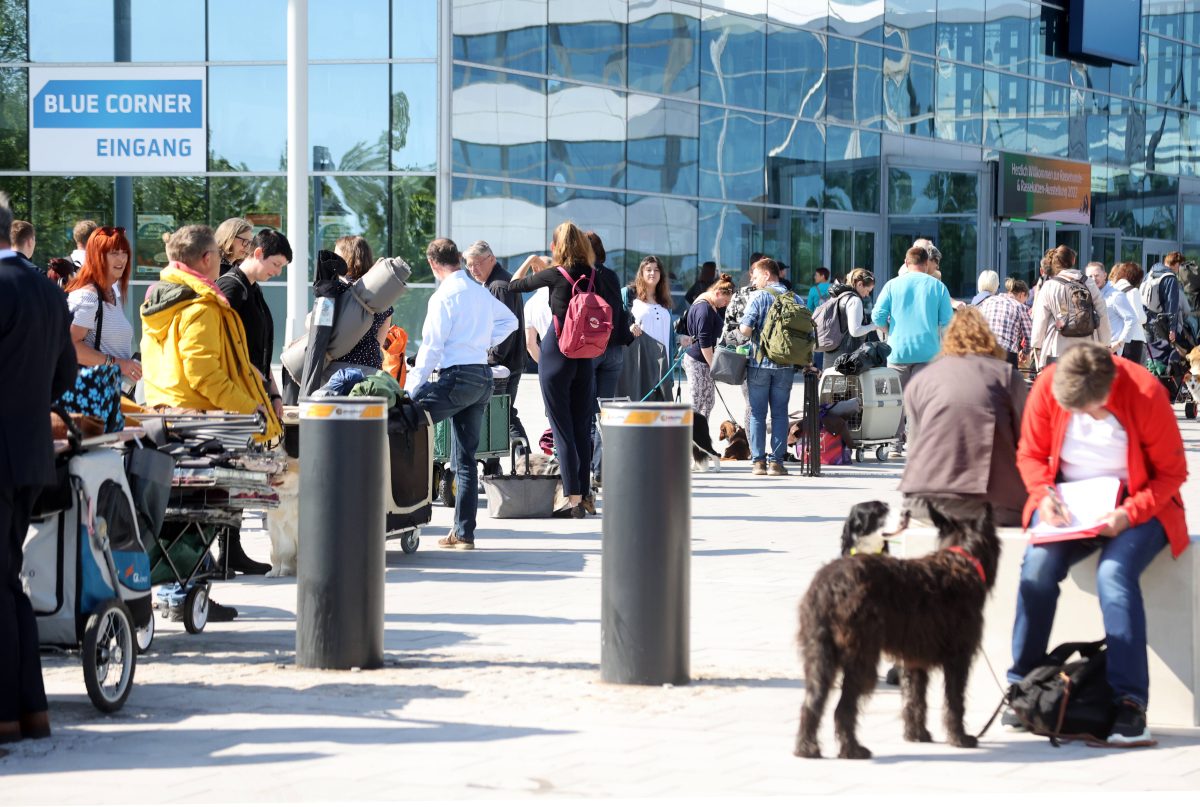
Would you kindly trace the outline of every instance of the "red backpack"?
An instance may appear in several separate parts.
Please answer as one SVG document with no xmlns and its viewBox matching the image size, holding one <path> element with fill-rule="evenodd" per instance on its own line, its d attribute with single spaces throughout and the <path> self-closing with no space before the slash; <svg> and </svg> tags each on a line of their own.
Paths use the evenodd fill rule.
<svg viewBox="0 0 1200 807">
<path fill-rule="evenodd" d="M 584 278 L 574 281 L 563 267 L 559 267 L 560 273 L 572 283 L 572 294 L 564 320 L 561 324 L 555 321 L 559 350 L 565 357 L 575 359 L 589 359 L 598 357 L 605 352 L 613 329 L 613 314 L 611 306 L 595 291 L 595 269 L 592 270 L 587 291 L 579 291 L 576 287 Z"/>
</svg>

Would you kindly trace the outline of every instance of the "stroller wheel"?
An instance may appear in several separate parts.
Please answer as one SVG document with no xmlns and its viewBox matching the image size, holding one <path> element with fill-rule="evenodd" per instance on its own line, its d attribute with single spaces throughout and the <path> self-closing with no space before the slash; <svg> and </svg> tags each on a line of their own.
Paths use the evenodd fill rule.
<svg viewBox="0 0 1200 807">
<path fill-rule="evenodd" d="M 135 636 L 137 652 L 140 655 L 148 652 L 155 636 L 155 616 L 152 610 L 149 619 L 145 627 L 136 630 Z"/>
<path fill-rule="evenodd" d="M 136 655 L 133 622 L 128 607 L 117 599 L 110 599 L 103 602 L 97 611 L 88 618 L 82 642 L 82 659 L 85 684 L 89 696 L 96 708 L 105 713 L 111 713 L 121 709 L 132 687 L 136 663 Z"/>
<path fill-rule="evenodd" d="M 186 596 L 183 606 L 183 619 L 185 630 L 191 634 L 197 634 L 203 631 L 207 623 L 209 607 L 209 593 L 206 585 L 196 585 Z"/>
<path fill-rule="evenodd" d="M 405 532 L 401 536 L 401 546 L 405 554 L 412 554 L 416 552 L 419 546 L 420 537 L 418 528 L 414 528 Z"/>
</svg>

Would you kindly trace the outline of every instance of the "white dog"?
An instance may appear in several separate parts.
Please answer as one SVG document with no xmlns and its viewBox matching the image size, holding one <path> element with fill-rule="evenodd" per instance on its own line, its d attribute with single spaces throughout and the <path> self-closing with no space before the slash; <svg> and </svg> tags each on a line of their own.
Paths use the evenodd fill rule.
<svg viewBox="0 0 1200 807">
<path fill-rule="evenodd" d="M 286 470 L 273 479 L 274 489 L 279 498 L 279 507 L 267 513 L 267 523 L 271 544 L 270 556 L 272 568 L 266 577 L 289 577 L 295 575 L 298 544 L 298 519 L 299 463 L 297 459 L 289 458 L 286 462 Z"/>
</svg>

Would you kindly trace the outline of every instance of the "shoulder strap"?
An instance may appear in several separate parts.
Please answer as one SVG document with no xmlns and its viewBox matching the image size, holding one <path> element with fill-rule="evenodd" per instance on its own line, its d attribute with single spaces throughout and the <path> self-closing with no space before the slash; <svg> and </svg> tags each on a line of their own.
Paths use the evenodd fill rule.
<svg viewBox="0 0 1200 807">
<path fill-rule="evenodd" d="M 102 338 L 103 314 L 104 311 L 105 299 L 97 284 L 92 284 L 97 296 L 97 309 L 95 325 L 95 336 L 94 349 L 99 352 L 104 352 L 101 350 Z"/>
</svg>

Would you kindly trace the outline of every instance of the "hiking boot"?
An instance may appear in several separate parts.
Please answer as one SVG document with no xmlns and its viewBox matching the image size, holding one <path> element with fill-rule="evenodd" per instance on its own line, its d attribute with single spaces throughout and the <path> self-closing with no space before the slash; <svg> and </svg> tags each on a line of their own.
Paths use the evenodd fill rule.
<svg viewBox="0 0 1200 807">
<path fill-rule="evenodd" d="M 782 463 L 778 462 L 772 461 L 769 466 L 767 473 L 770 476 L 787 476 L 789 473 Z"/>
<path fill-rule="evenodd" d="M 760 476 L 768 473 L 765 461 L 754 461 L 752 469 L 752 475 Z"/>
<path fill-rule="evenodd" d="M 1152 736 L 1147 726 L 1145 711 L 1142 706 L 1131 700 L 1125 699 L 1118 706 L 1117 715 L 1107 740 L 1109 744 L 1120 746 L 1141 746 L 1153 744 Z"/>
<path fill-rule="evenodd" d="M 460 538 L 452 532 L 448 536 L 438 541 L 439 548 L 450 549 L 471 550 L 475 548 L 474 541 L 468 541 Z"/>
<path fill-rule="evenodd" d="M 210 599 L 208 605 L 208 622 L 231 622 L 239 615 L 235 608 L 222 605 Z"/>
</svg>

